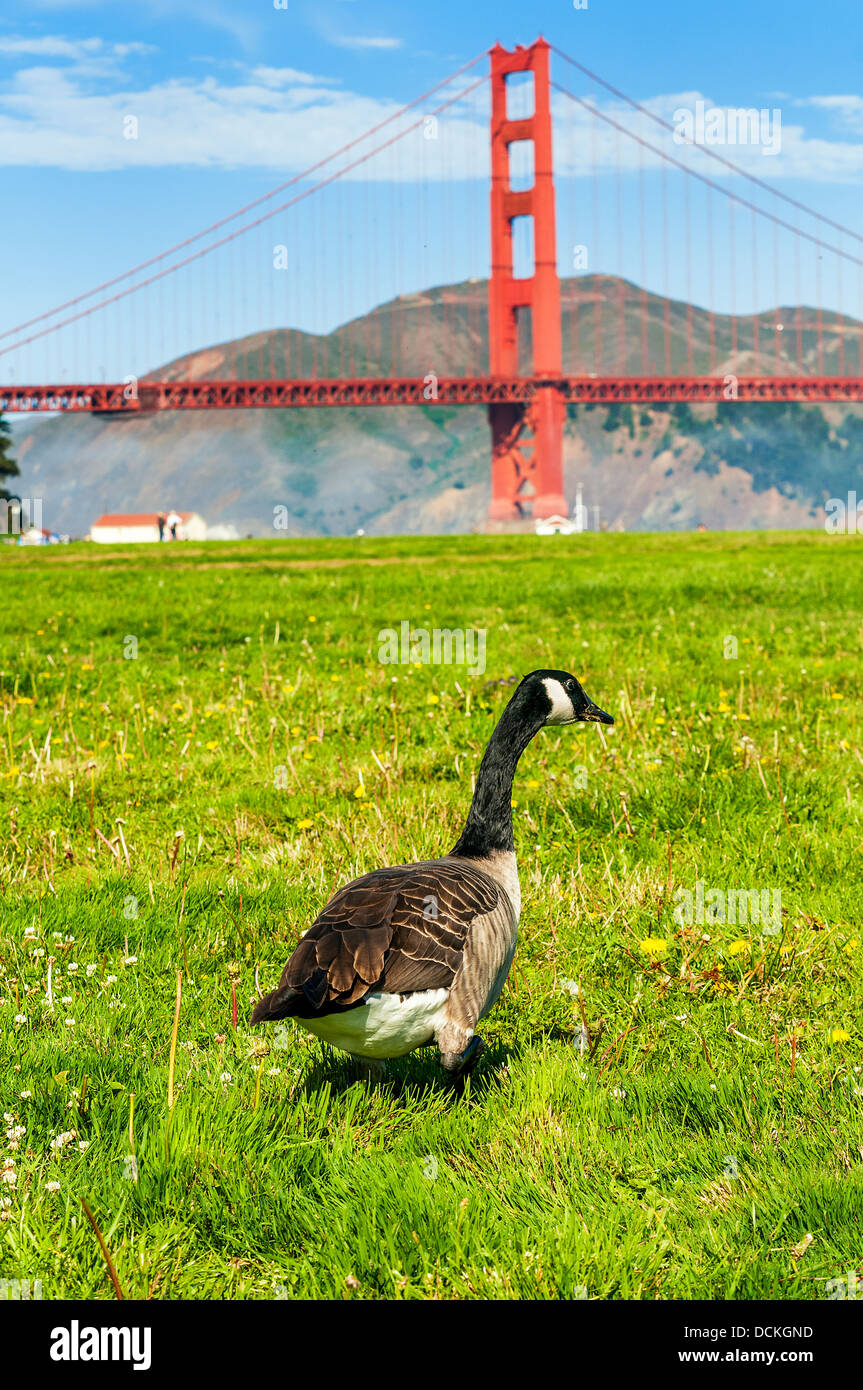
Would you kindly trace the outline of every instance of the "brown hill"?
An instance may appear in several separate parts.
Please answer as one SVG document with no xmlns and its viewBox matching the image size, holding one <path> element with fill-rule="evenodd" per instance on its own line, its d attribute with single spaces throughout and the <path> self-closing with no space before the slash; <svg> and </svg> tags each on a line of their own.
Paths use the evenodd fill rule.
<svg viewBox="0 0 863 1390">
<path fill-rule="evenodd" d="M 243 534 L 272 535 L 276 508 L 287 506 L 293 532 L 322 534 L 457 531 L 484 526 L 489 494 L 489 434 L 484 410 L 433 405 L 405 408 L 168 412 L 132 417 L 63 416 L 43 422 L 20 437 L 21 494 L 42 496 L 45 524 L 81 535 L 100 512 L 179 506 Z M 656 529 L 689 527 L 704 519 L 712 528 L 815 525 L 824 499 L 853 487 L 863 454 L 859 409 L 779 406 L 747 407 L 735 404 L 679 411 L 572 408 L 565 447 L 566 491 L 572 502 L 578 483 L 601 524 Z M 610 276 L 583 276 L 562 282 L 565 370 L 574 372 L 661 371 L 813 372 L 818 369 L 816 310 L 786 308 L 737 321 L 657 296 Z M 487 326 L 487 282 L 473 281 L 398 298 L 324 338 L 282 329 L 202 349 L 151 373 L 157 379 L 326 375 L 390 374 L 395 363 L 409 376 L 483 368 Z M 858 323 L 823 311 L 822 371 L 855 370 L 863 329 Z M 522 343 L 526 370 L 530 326 Z"/>
</svg>

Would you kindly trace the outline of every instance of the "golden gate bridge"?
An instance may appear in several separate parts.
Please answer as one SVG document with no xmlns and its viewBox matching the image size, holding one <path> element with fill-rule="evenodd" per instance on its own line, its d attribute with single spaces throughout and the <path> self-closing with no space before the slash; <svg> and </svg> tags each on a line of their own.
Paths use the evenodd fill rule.
<svg viewBox="0 0 863 1390">
<path fill-rule="evenodd" d="M 165 410 L 379 406 L 486 406 L 491 432 L 492 519 L 566 512 L 563 490 L 563 431 L 568 402 L 863 401 L 863 237 L 788 195 L 708 145 L 680 142 L 671 123 L 541 39 L 510 51 L 497 45 L 345 145 L 245 206 L 146 261 L 0 334 L 1 410 L 28 412 L 92 411 L 124 415 Z M 257 286 L 240 273 L 238 251 L 277 218 L 306 213 L 303 240 L 339 303 L 350 275 L 356 281 L 356 183 L 362 185 L 373 257 L 404 270 L 406 245 L 423 242 L 433 224 L 445 263 L 482 235 L 472 209 L 454 207 L 453 177 L 466 175 L 453 144 L 474 130 L 484 97 L 490 118 L 489 279 L 404 296 L 323 336 L 287 330 L 203 349 L 153 373 L 117 372 L 114 381 L 62 381 L 75 357 L 125 361 L 164 340 L 166 325 L 193 335 L 189 304 L 203 304 L 198 343 L 217 340 L 239 297 L 244 314 L 291 317 L 290 294 L 264 293 L 259 254 Z M 578 140 L 592 146 L 592 174 L 568 179 L 570 226 L 592 225 L 595 244 L 616 239 L 621 266 L 626 239 L 641 262 L 641 286 L 620 275 L 561 280 L 558 253 L 558 209 L 553 137 L 553 104 L 579 113 Z M 688 289 L 696 264 L 706 277 L 708 307 L 647 293 L 647 245 L 659 246 L 667 286 L 670 256 L 682 264 Z M 438 162 L 436 212 L 419 142 L 449 120 L 449 167 Z M 366 177 L 382 159 L 398 190 L 384 215 Z M 615 165 L 611 238 L 598 191 L 602 159 Z M 36 352 L 59 367 L 50 384 L 34 384 L 27 367 Z M 530 78 L 534 98 L 529 112 L 511 110 L 511 83 Z M 738 313 L 738 278 L 745 265 L 753 312 Z M 678 238 L 671 231 L 669 180 L 678 179 Z M 528 272 L 519 274 L 519 235 L 531 233 Z M 638 192 L 627 214 L 622 179 L 629 174 Z M 815 306 L 801 306 L 803 278 L 814 285 Z M 353 181 L 354 200 L 325 201 Z M 767 281 L 774 307 L 757 311 Z M 612 111 L 599 107 L 597 89 L 613 97 Z M 714 302 L 718 284 L 730 306 L 720 313 Z M 593 177 L 592 208 L 578 190 Z M 590 96 L 571 90 L 575 80 L 590 84 Z M 835 310 L 825 306 L 828 269 Z M 651 192 L 659 207 L 652 221 L 646 209 Z M 843 311 L 854 293 L 859 318 Z M 407 186 L 416 201 L 406 213 Z M 580 163 L 566 150 L 567 168 Z"/>
</svg>

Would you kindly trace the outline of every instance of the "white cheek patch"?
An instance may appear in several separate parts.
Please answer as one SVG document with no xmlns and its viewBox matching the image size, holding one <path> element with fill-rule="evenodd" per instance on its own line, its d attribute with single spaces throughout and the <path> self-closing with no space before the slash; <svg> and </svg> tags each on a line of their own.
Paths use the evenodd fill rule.
<svg viewBox="0 0 863 1390">
<path fill-rule="evenodd" d="M 575 712 L 573 704 L 560 682 L 552 678 L 543 678 L 543 684 L 551 702 L 551 710 L 546 720 L 546 724 L 565 724 L 575 721 Z"/>
</svg>

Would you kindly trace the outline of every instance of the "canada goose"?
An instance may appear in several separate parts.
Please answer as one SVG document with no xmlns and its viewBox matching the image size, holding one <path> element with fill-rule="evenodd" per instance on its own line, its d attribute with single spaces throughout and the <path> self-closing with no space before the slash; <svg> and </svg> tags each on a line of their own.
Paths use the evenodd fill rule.
<svg viewBox="0 0 863 1390">
<path fill-rule="evenodd" d="M 278 988 L 260 999 L 252 1015 L 251 1024 L 291 1017 L 321 1039 L 357 1058 L 379 1063 L 435 1041 L 446 1069 L 455 1079 L 473 1068 L 484 1045 L 474 1029 L 499 998 L 515 952 L 521 901 L 513 839 L 511 797 L 514 774 L 521 754 L 542 727 L 584 721 L 613 725 L 614 719 L 591 702 L 575 677 L 563 671 L 538 670 L 522 679 L 496 726 L 482 760 L 467 821 L 455 846 L 444 858 L 372 871 L 345 886 L 332 897 L 288 959 Z"/>
</svg>

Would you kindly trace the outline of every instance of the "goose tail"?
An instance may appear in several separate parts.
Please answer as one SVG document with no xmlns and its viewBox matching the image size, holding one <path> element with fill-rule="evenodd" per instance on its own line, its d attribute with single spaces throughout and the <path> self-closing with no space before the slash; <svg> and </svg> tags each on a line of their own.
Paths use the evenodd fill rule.
<svg viewBox="0 0 863 1390">
<path fill-rule="evenodd" d="M 293 1015 L 297 1001 L 304 998 L 303 991 L 290 986 L 281 986 L 275 990 L 263 996 L 255 1006 L 250 1021 L 253 1026 L 259 1023 L 279 1020 Z"/>
</svg>

